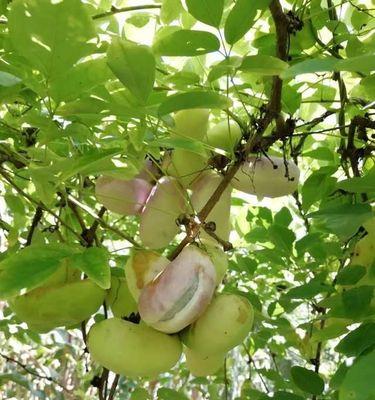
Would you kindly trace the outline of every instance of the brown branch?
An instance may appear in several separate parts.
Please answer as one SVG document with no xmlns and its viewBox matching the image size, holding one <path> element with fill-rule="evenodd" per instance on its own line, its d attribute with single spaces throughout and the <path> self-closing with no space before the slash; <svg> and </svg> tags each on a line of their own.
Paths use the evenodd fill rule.
<svg viewBox="0 0 375 400">
<path fill-rule="evenodd" d="M 222 180 L 205 205 L 197 215 L 201 224 L 203 224 L 214 206 L 215 206 L 235 175 L 246 158 L 254 150 L 263 134 L 271 123 L 273 119 L 278 119 L 280 113 L 281 107 L 282 81 L 277 77 L 275 77 L 270 100 L 265 116 L 260 120 L 260 129 L 252 133 L 244 147 L 240 151 L 241 155 L 228 169 L 224 174 Z M 287 28 L 287 22 L 286 17 L 280 5 L 279 0 L 272 0 L 270 7 L 271 13 L 276 26 L 277 44 L 277 55 L 284 60 L 287 56 L 288 35 Z M 195 237 L 188 235 L 182 241 L 173 252 L 170 257 L 173 261 L 178 255 L 186 245 L 194 241 Z M 196 235 L 200 232 L 198 228 Z"/>
<path fill-rule="evenodd" d="M 111 386 L 110 392 L 109 393 L 108 400 L 113 400 L 115 395 L 116 391 L 120 376 L 121 375 L 117 374 L 116 375 Z"/>
<path fill-rule="evenodd" d="M 43 216 L 43 210 L 39 205 L 36 209 L 27 237 L 25 245 L 25 247 L 31 245 L 33 236 L 36 229 Z"/>
<path fill-rule="evenodd" d="M 122 8 L 118 8 L 114 6 L 112 6 L 110 11 L 109 11 L 94 15 L 92 18 L 94 20 L 103 18 L 111 16 L 116 14 L 125 12 L 142 10 L 147 9 L 160 9 L 162 5 L 156 4 L 151 4 L 149 5 L 143 5 L 127 7 Z"/>
<path fill-rule="evenodd" d="M 40 374 L 26 365 L 19 361 L 13 358 L 2 353 L 0 353 L 0 356 L 6 360 L 8 362 L 14 363 L 15 364 L 22 368 L 23 370 L 29 374 L 41 379 L 50 381 L 51 382 L 57 385 L 67 392 L 71 392 L 71 391 L 58 381 L 53 378 L 53 377 L 41 374 Z"/>
</svg>

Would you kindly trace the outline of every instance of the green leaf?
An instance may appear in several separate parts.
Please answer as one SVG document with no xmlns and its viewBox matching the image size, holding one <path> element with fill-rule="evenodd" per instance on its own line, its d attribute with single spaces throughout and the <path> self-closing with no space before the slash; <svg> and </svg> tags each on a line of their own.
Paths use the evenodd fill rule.
<svg viewBox="0 0 375 400">
<path fill-rule="evenodd" d="M 256 55 L 254 56 L 250 56 L 244 57 L 241 65 L 238 69 L 245 72 L 249 72 L 268 76 L 279 75 L 288 67 L 287 63 L 276 57 L 265 55 Z"/>
<path fill-rule="evenodd" d="M 345 291 L 342 295 L 342 301 L 344 309 L 345 315 L 352 318 L 357 318 L 368 313 L 371 303 L 372 299 L 374 295 L 373 287 L 369 286 L 360 286 Z"/>
<path fill-rule="evenodd" d="M 183 8 L 180 0 L 163 0 L 161 9 L 160 14 L 161 21 L 165 24 L 168 24 L 178 18 L 181 13 L 183 10 Z"/>
<path fill-rule="evenodd" d="M 367 174 L 361 177 L 355 177 L 344 180 L 337 183 L 336 186 L 339 189 L 345 190 L 345 191 L 353 193 L 358 193 L 375 192 L 375 168 L 371 168 L 373 169 Z"/>
<path fill-rule="evenodd" d="M 166 36 L 164 36 L 153 45 L 154 52 L 164 56 L 194 56 L 214 52 L 220 50 L 220 43 L 218 38 L 211 33 L 205 31 L 193 30 L 178 30 Z"/>
<path fill-rule="evenodd" d="M 253 26 L 258 9 L 263 10 L 267 8 L 271 0 L 254 0 L 250 1 L 246 0 L 237 0 L 227 17 L 224 30 L 225 39 L 227 43 L 232 45 L 242 38 L 250 29 Z"/>
<path fill-rule="evenodd" d="M 155 78 L 155 70 L 156 66 L 154 57 L 151 51 L 147 46 L 135 44 L 133 43 L 118 39 L 114 39 L 111 44 L 107 52 L 108 64 L 112 71 L 123 84 L 141 103 L 146 103 L 148 98 L 152 91 Z"/>
<path fill-rule="evenodd" d="M 302 397 L 289 392 L 281 391 L 279 391 L 275 393 L 273 397 L 273 400 L 303 400 L 303 398 Z"/>
<path fill-rule="evenodd" d="M 16 51 L 34 68 L 39 70 L 49 79 L 53 79 L 63 74 L 80 59 L 89 54 L 93 49 L 94 44 L 89 43 L 95 36 L 93 24 L 82 2 L 74 0 L 55 1 L 45 0 L 14 0 L 11 5 L 8 21 L 10 39 Z"/>
<path fill-rule="evenodd" d="M 295 240 L 295 235 L 293 231 L 281 225 L 274 224 L 269 227 L 268 232 L 269 236 L 271 240 L 275 245 L 276 250 L 281 251 L 288 255 L 291 253 L 294 240 Z"/>
<path fill-rule="evenodd" d="M 334 71 L 337 63 L 339 59 L 332 57 L 325 57 L 327 58 L 317 59 L 319 58 L 306 60 L 291 66 L 287 69 L 282 72 L 280 76 L 283 79 L 289 79 L 301 74 L 320 72 L 330 71 Z"/>
<path fill-rule="evenodd" d="M 295 299 L 311 299 L 317 295 L 323 293 L 329 293 L 335 291 L 332 287 L 327 285 L 321 282 L 314 280 L 304 285 L 302 285 L 291 289 L 283 296 Z"/>
<path fill-rule="evenodd" d="M 373 400 L 375 397 L 375 387 L 374 383 L 375 369 L 375 349 L 372 352 L 359 358 L 348 370 L 339 390 L 339 400 Z"/>
<path fill-rule="evenodd" d="M 159 390 L 158 388 L 157 396 L 158 400 L 188 400 L 188 399 L 183 393 L 176 391 L 172 389 L 166 388 L 160 388 Z"/>
<path fill-rule="evenodd" d="M 291 376 L 293 381 L 299 389 L 305 392 L 310 393 L 315 395 L 319 395 L 323 392 L 324 388 L 324 382 L 322 378 L 318 374 L 313 371 L 297 366 L 291 367 Z"/>
<path fill-rule="evenodd" d="M 173 112 L 185 109 L 201 108 L 225 109 L 231 106 L 230 100 L 226 97 L 215 92 L 211 91 L 193 91 L 195 92 L 190 92 L 172 95 L 168 97 L 160 106 L 158 111 L 159 115 L 164 115 Z"/>
<path fill-rule="evenodd" d="M 340 341 L 340 343 L 336 346 L 335 350 L 349 357 L 354 356 L 359 356 L 364 351 L 368 348 L 375 344 L 375 323 L 373 322 L 363 324 L 355 330 L 351 332 Z"/>
<path fill-rule="evenodd" d="M 221 20 L 224 6 L 224 0 L 186 0 L 186 5 L 190 14 L 194 16 L 198 20 L 204 23 L 218 28 Z"/>
<path fill-rule="evenodd" d="M 48 245 L 32 245 L 4 259 L 0 264 L 0 298 L 5 299 L 18 295 L 21 290 L 25 289 L 28 291 L 39 286 L 51 276 L 59 267 L 62 260 L 75 252 L 74 248 L 60 244 L 50 244 Z"/>
<path fill-rule="evenodd" d="M 104 289 L 110 289 L 110 269 L 107 250 L 103 248 L 93 247 L 87 249 L 80 254 L 76 255 L 72 258 L 72 262 L 74 262 L 74 266 L 82 271 L 93 281 L 99 286 Z"/>
<path fill-rule="evenodd" d="M 352 285 L 357 283 L 361 278 L 365 276 L 367 271 L 365 267 L 362 266 L 350 265 L 340 271 L 337 276 L 336 280 L 338 285 Z"/>
<path fill-rule="evenodd" d="M 366 219 L 370 218 L 372 214 L 371 206 L 368 204 L 343 204 L 325 208 L 319 211 L 308 214 L 307 217 L 319 220 L 324 223 L 327 229 L 335 234 L 342 239 L 345 239 L 350 237 L 356 233 L 358 229 Z"/>
<path fill-rule="evenodd" d="M 147 390 L 142 388 L 135 388 L 135 390 L 131 393 L 130 400 L 150 400 L 150 396 Z"/>
<path fill-rule="evenodd" d="M 369 73 L 375 70 L 375 55 L 364 55 L 362 56 L 354 57 L 343 60 L 339 60 L 335 66 L 335 71 L 351 71 L 356 72 Z"/>
<path fill-rule="evenodd" d="M 7 87 L 15 86 L 16 85 L 21 82 L 21 79 L 9 73 L 4 71 L 0 71 L 0 86 Z"/>
</svg>

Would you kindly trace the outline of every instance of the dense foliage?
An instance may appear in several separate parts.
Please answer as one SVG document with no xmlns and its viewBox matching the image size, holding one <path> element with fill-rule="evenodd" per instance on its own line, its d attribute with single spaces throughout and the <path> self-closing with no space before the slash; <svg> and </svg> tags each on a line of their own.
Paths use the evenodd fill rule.
<svg viewBox="0 0 375 400">
<path fill-rule="evenodd" d="M 375 232 L 372 206 L 375 199 L 374 133 L 375 53 L 375 0 L 164 0 L 160 3 L 116 0 L 0 0 L 0 19 L 0 192 L 0 292 L 1 304 L 0 337 L 1 394 L 8 399 L 179 399 L 374 400 L 375 365 Z M 183 358 L 170 372 L 150 380 L 116 376 L 92 361 L 86 347 L 87 332 L 92 324 L 111 315 L 106 303 L 87 321 L 41 334 L 20 320 L 9 307 L 20 292 L 29 292 L 46 282 L 65 263 L 72 265 L 104 291 L 109 289 L 111 276 L 122 277 L 131 247 L 140 247 L 139 216 L 122 216 L 103 207 L 95 196 L 95 183 L 101 175 L 130 180 L 143 169 L 145 157 L 158 165 L 160 173 L 167 174 L 163 161 L 173 149 L 198 157 L 209 151 L 211 158 L 195 172 L 212 169 L 224 175 L 223 189 L 206 203 L 211 208 L 217 203 L 242 161 L 251 154 L 293 161 L 301 171 L 298 189 L 292 195 L 276 198 L 262 198 L 234 191 L 232 195 L 230 243 L 223 243 L 231 262 L 219 291 L 241 294 L 249 299 L 255 311 L 254 328 L 244 342 L 229 353 L 217 375 L 196 378 L 189 373 Z M 175 135 L 173 113 L 189 109 L 210 109 L 210 126 L 222 121 L 234 121 L 241 127 L 241 139 L 235 148 L 224 150 L 197 139 Z M 164 255 L 175 256 L 186 238 L 182 231 L 164 250 Z M 51 308 L 62 307 L 58 297 L 52 299 Z"/>
</svg>

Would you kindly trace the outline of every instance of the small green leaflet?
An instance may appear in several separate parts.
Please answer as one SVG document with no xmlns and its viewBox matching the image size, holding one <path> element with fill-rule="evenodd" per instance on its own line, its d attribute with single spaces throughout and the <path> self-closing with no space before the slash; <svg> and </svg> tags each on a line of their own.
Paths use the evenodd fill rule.
<svg viewBox="0 0 375 400">
<path fill-rule="evenodd" d="M 156 64 L 154 57 L 151 51 L 147 46 L 135 44 L 130 42 L 119 39 L 114 39 L 107 52 L 108 64 L 112 71 L 123 84 L 142 104 L 146 103 L 148 98 L 152 91 L 154 85 Z"/>
<path fill-rule="evenodd" d="M 227 97 L 212 91 L 197 91 L 193 92 L 190 92 L 172 95 L 168 97 L 160 106 L 158 112 L 161 116 L 169 113 L 185 109 L 198 108 L 202 108 L 225 109 L 231 106 L 231 102 Z"/>
<path fill-rule="evenodd" d="M 87 249 L 83 252 L 81 254 L 77 254 L 72 257 L 71 261 L 75 268 L 79 269 L 87 275 L 89 279 L 90 279 L 103 289 L 110 289 L 110 269 L 107 250 L 103 248 L 92 247 Z"/>
<path fill-rule="evenodd" d="M 194 16 L 198 20 L 204 23 L 218 28 L 220 24 L 224 6 L 224 0 L 186 0 L 186 5 L 190 14 Z"/>
<path fill-rule="evenodd" d="M 310 393 L 315 395 L 319 395 L 323 392 L 324 388 L 324 382 L 322 378 L 318 374 L 311 370 L 297 366 L 291 367 L 291 374 L 293 382 L 295 383 L 297 387 L 305 392 Z"/>
<path fill-rule="evenodd" d="M 375 168 L 372 168 L 370 172 L 365 175 L 361 177 L 355 177 L 344 180 L 337 183 L 336 186 L 339 189 L 345 190 L 345 191 L 353 193 L 358 193 L 375 192 Z"/>
<path fill-rule="evenodd" d="M 373 400 L 375 397 L 375 387 L 374 383 L 375 369 L 375 349 L 372 352 L 357 359 L 347 372 L 339 390 L 339 400 Z"/>
<path fill-rule="evenodd" d="M 336 347 L 335 350 L 348 356 L 358 356 L 364 351 L 371 346 L 375 344 L 375 322 L 368 322 L 370 323 L 365 323 L 344 337 Z"/>
<path fill-rule="evenodd" d="M 280 59 L 276 57 L 264 55 L 257 55 L 251 56 L 244 57 L 241 65 L 238 69 L 244 72 L 249 72 L 267 76 L 279 75 L 288 68 L 288 64 Z"/>
<path fill-rule="evenodd" d="M 20 251 L 4 259 L 0 264 L 0 298 L 5 299 L 18 295 L 22 289 L 30 290 L 39 286 L 51 276 L 59 267 L 63 259 L 77 252 L 72 246 L 66 246 L 62 244 L 50 244 L 48 245 L 34 245 L 27 247 Z"/>
<path fill-rule="evenodd" d="M 214 52 L 220 49 L 220 43 L 218 38 L 211 33 L 205 31 L 181 29 L 161 38 L 154 44 L 153 49 L 156 53 L 165 56 L 195 56 L 212 52 Z"/>
<path fill-rule="evenodd" d="M 224 30 L 225 39 L 227 43 L 232 45 L 242 38 L 249 30 L 253 26 L 258 9 L 263 10 L 267 8 L 271 0 L 237 0 L 227 17 Z"/>
<path fill-rule="evenodd" d="M 324 208 L 316 212 L 310 213 L 306 217 L 316 219 L 323 223 L 328 230 L 336 234 L 339 238 L 343 239 L 348 238 L 355 234 L 360 226 L 368 219 L 372 216 L 371 206 L 368 204 L 344 204 L 335 206 Z"/>
<path fill-rule="evenodd" d="M 15 85 L 21 82 L 21 79 L 9 73 L 4 71 L 0 71 L 0 86 L 5 87 L 10 87 Z"/>
</svg>

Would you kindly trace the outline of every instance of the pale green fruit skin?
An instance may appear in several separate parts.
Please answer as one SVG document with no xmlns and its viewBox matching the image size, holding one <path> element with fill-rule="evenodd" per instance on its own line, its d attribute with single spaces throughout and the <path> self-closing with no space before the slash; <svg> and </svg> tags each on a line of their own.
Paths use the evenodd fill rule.
<svg viewBox="0 0 375 400">
<path fill-rule="evenodd" d="M 90 280 L 86 279 L 81 281 L 47 287 L 43 287 L 35 289 L 23 295 L 15 297 L 9 301 L 9 306 L 19 319 L 27 323 L 30 329 L 40 332 L 47 332 L 59 326 L 69 326 L 77 324 L 88 318 L 97 311 L 102 304 L 106 295 L 106 291 L 102 289 Z"/>
<path fill-rule="evenodd" d="M 232 153 L 234 149 L 241 139 L 242 134 L 239 125 L 233 121 L 228 121 L 224 120 L 217 124 L 207 131 L 207 142 L 210 146 L 221 149 L 227 152 Z"/>
<path fill-rule="evenodd" d="M 205 171 L 192 186 L 191 204 L 196 212 L 200 212 L 221 182 L 223 178 L 213 171 Z M 229 237 L 231 229 L 230 219 L 231 197 L 231 189 L 229 186 L 224 192 L 206 219 L 206 222 L 213 221 L 216 225 L 216 229 L 215 233 L 223 240 L 229 240 Z M 201 228 L 200 235 L 201 238 L 216 242 L 215 240 L 202 229 Z"/>
<path fill-rule="evenodd" d="M 134 299 L 138 302 L 141 291 L 145 285 L 152 281 L 161 271 L 163 271 L 170 262 L 168 259 L 153 251 L 147 250 L 133 250 L 125 266 L 125 274 L 128 287 Z"/>
<path fill-rule="evenodd" d="M 185 347 L 184 351 L 186 358 L 186 363 L 187 367 L 191 374 L 197 377 L 202 377 L 206 376 L 215 375 L 222 366 L 223 368 L 225 358 L 225 354 L 214 354 L 209 356 L 195 352 L 187 347 Z"/>
<path fill-rule="evenodd" d="M 368 233 L 370 235 L 371 235 L 375 236 L 375 217 L 372 217 L 372 218 L 366 221 L 363 225 Z"/>
<path fill-rule="evenodd" d="M 142 324 L 136 324 L 116 318 L 111 318 L 95 324 L 91 329 L 88 336 L 88 346 L 92 359 L 104 367 L 114 372 L 127 377 L 154 377 L 161 373 L 169 371 L 178 361 L 182 352 L 182 346 L 180 341 L 177 336 L 172 336 L 164 334 Z"/>
<path fill-rule="evenodd" d="M 111 309 L 114 316 L 119 318 L 128 317 L 133 313 L 136 314 L 138 310 L 137 309 L 137 304 L 129 290 L 127 283 L 125 278 L 111 277 L 111 286 L 106 298 L 106 303 Z"/>
<path fill-rule="evenodd" d="M 152 189 L 152 185 L 145 180 L 141 179 L 124 180 L 105 176 L 100 176 L 96 182 L 95 193 L 97 200 L 109 210 L 122 215 L 136 215 L 140 213 Z"/>
<path fill-rule="evenodd" d="M 184 149 L 175 149 L 172 153 L 167 155 L 164 159 L 162 167 L 166 174 L 174 177 L 178 179 L 181 184 L 186 188 L 190 188 L 191 186 L 207 168 L 208 158 L 209 158 L 208 154 L 204 156 Z"/>
<path fill-rule="evenodd" d="M 222 281 L 227 271 L 228 267 L 228 258 L 226 254 L 222 249 L 223 248 L 218 247 L 217 243 L 214 243 L 206 239 L 201 240 L 202 247 L 207 253 L 210 257 L 215 267 L 217 279 L 216 280 L 216 285 L 219 285 Z"/>
<path fill-rule="evenodd" d="M 67 260 L 63 260 L 58 269 L 39 287 L 46 287 L 59 284 L 68 283 L 80 280 L 81 274 L 80 270 L 70 265 L 71 261 Z"/>
<path fill-rule="evenodd" d="M 236 189 L 246 193 L 255 195 L 261 198 L 266 197 L 274 198 L 291 194 L 297 189 L 300 173 L 296 164 L 289 160 L 288 163 L 288 175 L 286 178 L 286 169 L 283 158 L 270 156 L 269 159 L 262 157 L 250 156 L 247 161 L 243 163 L 231 181 L 231 185 Z M 273 169 L 275 165 L 277 168 Z"/>
<path fill-rule="evenodd" d="M 209 109 L 185 109 L 177 112 L 174 117 L 175 122 L 175 126 L 171 133 L 171 137 L 188 138 L 199 140 L 202 140 L 205 136 L 207 132 L 209 115 Z"/>
<path fill-rule="evenodd" d="M 254 314 L 253 309 L 250 303 L 245 297 L 232 294 L 219 294 L 213 300 L 204 313 L 195 323 L 182 332 L 181 337 L 184 344 L 192 350 L 199 353 L 208 355 L 224 353 L 242 343 L 249 333 L 252 327 Z"/>
<path fill-rule="evenodd" d="M 371 284 L 369 285 L 375 284 L 375 278 L 370 276 L 370 269 L 375 261 L 375 234 L 370 233 L 359 240 L 354 249 L 353 255 L 351 259 L 351 265 L 356 265 L 366 267 L 367 271 L 365 276 L 358 282 L 357 281 L 356 286 L 364 285 Z"/>
<path fill-rule="evenodd" d="M 179 228 L 176 223 L 177 217 L 186 211 L 186 204 L 185 191 L 175 178 L 169 177 L 162 177 L 151 191 L 141 215 L 139 231 L 141 240 L 144 245 L 152 249 L 157 249 L 165 247 L 172 241 L 179 231 Z"/>
</svg>

